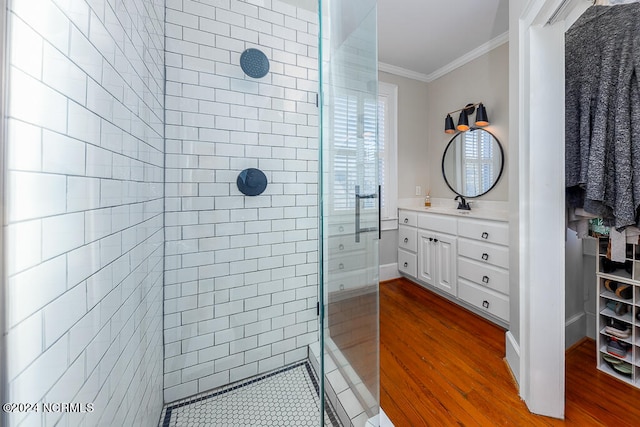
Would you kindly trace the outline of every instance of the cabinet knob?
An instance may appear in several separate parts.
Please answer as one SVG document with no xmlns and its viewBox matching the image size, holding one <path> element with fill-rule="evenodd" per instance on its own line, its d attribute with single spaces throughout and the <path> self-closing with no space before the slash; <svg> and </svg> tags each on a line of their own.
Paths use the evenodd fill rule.
<svg viewBox="0 0 640 427">
<path fill-rule="evenodd" d="M 340 244 L 338 248 L 339 250 L 343 250 L 344 249 L 344 245 L 342 244 Z"/>
<path fill-rule="evenodd" d="M 404 266 L 405 268 L 408 267 L 408 262 L 404 262 Z"/>
<path fill-rule="evenodd" d="M 438 242 L 438 239 L 436 238 L 434 238 L 434 242 Z"/>
<path fill-rule="evenodd" d="M 487 259 L 488 261 L 489 255 L 487 253 L 483 253 L 481 257 L 482 259 L 486 261 Z"/>
<path fill-rule="evenodd" d="M 488 309 L 490 304 L 487 300 L 484 300 L 482 304 L 484 308 Z"/>
<path fill-rule="evenodd" d="M 487 232 L 483 232 L 481 236 L 484 239 L 488 239 L 488 235 L 489 236 Z"/>
<path fill-rule="evenodd" d="M 429 241 L 433 241 L 433 238 L 429 237 Z"/>
<path fill-rule="evenodd" d="M 405 237 L 404 239 L 404 243 L 408 243 L 409 241 L 409 239 Z"/>
<path fill-rule="evenodd" d="M 344 269 L 344 264 L 342 263 L 340 263 L 338 267 L 340 270 Z"/>
<path fill-rule="evenodd" d="M 408 218 L 405 218 L 404 221 L 405 224 L 408 223 Z"/>
<path fill-rule="evenodd" d="M 344 231 L 344 227 L 342 226 L 340 226 L 339 229 L 340 232 L 343 232 Z"/>
<path fill-rule="evenodd" d="M 483 275 L 482 282 L 485 283 L 489 283 L 489 277 L 485 275 L 484 277 Z"/>
</svg>

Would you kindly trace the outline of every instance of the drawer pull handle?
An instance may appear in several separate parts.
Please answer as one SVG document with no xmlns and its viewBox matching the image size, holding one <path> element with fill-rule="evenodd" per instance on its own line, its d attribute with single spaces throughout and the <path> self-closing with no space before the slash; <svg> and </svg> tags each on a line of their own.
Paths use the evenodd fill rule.
<svg viewBox="0 0 640 427">
<path fill-rule="evenodd" d="M 409 240 L 406 236 L 404 239 L 404 243 L 408 243 L 409 241 Z"/>
<path fill-rule="evenodd" d="M 484 308 L 488 309 L 490 304 L 487 300 L 484 300 L 482 304 Z"/>
<path fill-rule="evenodd" d="M 429 236 L 429 241 L 433 241 L 434 239 L 430 237 Z"/>
<path fill-rule="evenodd" d="M 344 269 L 344 264 L 342 263 L 340 263 L 338 267 L 340 270 Z"/>
<path fill-rule="evenodd" d="M 484 277 L 483 275 L 482 282 L 485 283 L 489 283 L 489 277 L 485 275 Z"/>
<path fill-rule="evenodd" d="M 408 267 L 408 262 L 404 262 L 404 266 L 405 268 Z"/>
<path fill-rule="evenodd" d="M 482 259 L 486 261 L 487 259 L 488 261 L 489 255 L 487 253 L 483 253 L 481 257 Z"/>
<path fill-rule="evenodd" d="M 344 231 L 344 227 L 342 226 L 339 227 L 339 232 L 343 232 Z"/>
<path fill-rule="evenodd" d="M 338 248 L 340 249 L 338 250 L 343 250 L 344 249 L 344 245 L 342 244 L 340 244 Z"/>
<path fill-rule="evenodd" d="M 405 218 L 404 221 L 405 224 L 408 223 L 408 218 Z"/>
<path fill-rule="evenodd" d="M 481 236 L 484 239 L 488 239 L 488 235 L 489 236 L 487 232 L 483 232 Z"/>
<path fill-rule="evenodd" d="M 434 242 L 436 242 L 437 244 L 438 240 L 437 238 L 436 238 L 434 238 Z"/>
</svg>

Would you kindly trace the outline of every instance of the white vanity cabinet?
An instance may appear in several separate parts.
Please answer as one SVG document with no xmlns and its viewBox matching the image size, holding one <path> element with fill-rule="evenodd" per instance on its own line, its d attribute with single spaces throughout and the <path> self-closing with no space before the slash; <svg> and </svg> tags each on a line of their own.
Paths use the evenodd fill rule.
<svg viewBox="0 0 640 427">
<path fill-rule="evenodd" d="M 419 215 L 418 220 L 419 227 L 418 236 L 418 280 L 435 287 L 451 295 L 456 296 L 457 285 L 456 268 L 456 239 L 455 235 L 456 219 L 439 215 Z M 445 233 L 436 230 L 446 231 Z"/>
<path fill-rule="evenodd" d="M 509 320 L 508 223 L 503 220 L 492 220 L 469 217 L 458 213 L 452 215 L 414 211 L 401 209 L 399 215 L 398 268 L 401 274 L 438 291 L 453 301 L 503 326 L 508 326 Z"/>
<path fill-rule="evenodd" d="M 481 220 L 461 217 L 458 221 L 458 250 L 459 284 L 458 297 L 480 310 L 505 322 L 509 322 L 509 282 L 508 269 L 509 263 L 508 236 L 508 226 L 506 222 Z"/>
<path fill-rule="evenodd" d="M 399 240 L 398 245 L 398 270 L 404 274 L 413 278 L 417 278 L 417 248 L 418 244 L 417 235 L 417 213 L 409 211 L 400 211 L 398 218 L 399 222 L 398 231 Z"/>
</svg>

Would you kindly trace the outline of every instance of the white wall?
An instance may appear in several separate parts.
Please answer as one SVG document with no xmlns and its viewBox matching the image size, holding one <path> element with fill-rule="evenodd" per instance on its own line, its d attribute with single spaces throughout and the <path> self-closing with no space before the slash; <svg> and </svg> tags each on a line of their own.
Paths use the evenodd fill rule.
<svg viewBox="0 0 640 427">
<path fill-rule="evenodd" d="M 165 401 L 172 401 L 268 371 L 307 357 L 307 345 L 317 340 L 317 237 L 318 161 L 316 92 L 318 87 L 317 14 L 276 0 L 246 2 L 239 0 L 215 2 L 215 6 L 188 0 L 167 0 L 166 197 L 165 344 Z M 249 46 L 262 50 L 270 60 L 270 74 L 258 80 L 244 75 L 239 64 L 240 55 Z M 254 197 L 242 196 L 235 183 L 239 172 L 248 167 L 263 169 L 269 182 L 265 193 Z"/>
<path fill-rule="evenodd" d="M 429 114 L 428 103 L 427 83 L 379 71 L 379 81 L 395 84 L 398 86 L 398 122 L 397 126 L 398 132 L 398 199 L 415 197 L 415 186 L 421 186 L 421 195 L 425 195 L 430 185 L 430 173 L 428 165 L 429 159 L 427 135 L 428 131 L 427 118 Z"/>
<path fill-rule="evenodd" d="M 485 129 L 493 133 L 503 147 L 505 160 L 503 173 L 495 187 L 487 194 L 478 198 L 480 200 L 503 201 L 509 200 L 509 167 L 510 163 L 509 148 L 509 89 L 508 85 L 509 67 L 509 48 L 507 42 L 462 66 L 433 81 L 428 84 L 428 114 L 426 118 L 427 128 L 428 160 L 427 164 L 432 197 L 453 199 L 456 195 L 446 184 L 442 175 L 442 156 L 452 136 L 444 133 L 444 121 L 448 112 L 456 110 L 470 103 L 484 102 L 491 123 Z M 452 117 L 457 123 L 459 113 L 455 113 Z M 471 120 L 476 118 L 473 114 Z"/>
<path fill-rule="evenodd" d="M 9 77 L 7 195 L 8 207 L 5 228 L 7 243 L 7 288 L 8 402 L 60 402 L 93 403 L 95 409 L 91 413 L 39 412 L 13 413 L 9 418 L 10 425 L 156 425 L 162 405 L 162 315 L 163 205 L 164 6 L 162 0 L 110 1 L 19 1 L 10 2 Z"/>
</svg>

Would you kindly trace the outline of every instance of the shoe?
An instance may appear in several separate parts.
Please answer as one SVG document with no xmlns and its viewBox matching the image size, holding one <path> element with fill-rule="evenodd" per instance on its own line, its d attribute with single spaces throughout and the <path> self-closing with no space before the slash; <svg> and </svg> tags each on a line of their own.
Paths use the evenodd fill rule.
<svg viewBox="0 0 640 427">
<path fill-rule="evenodd" d="M 631 335 L 631 329 L 629 325 L 616 319 L 612 318 L 608 318 L 607 323 L 604 329 L 606 333 L 615 337 L 620 338 L 629 338 Z"/>
<path fill-rule="evenodd" d="M 631 335 L 631 329 L 629 328 L 623 329 L 625 330 L 621 330 L 608 326 L 604 328 L 605 333 L 606 333 L 613 336 L 617 338 L 623 338 L 621 339 L 629 338 Z"/>
<path fill-rule="evenodd" d="M 632 369 L 631 364 L 624 362 L 623 363 L 617 364 L 613 364 L 612 368 L 617 372 L 625 376 L 629 376 L 630 377 L 632 373 Z"/>
<path fill-rule="evenodd" d="M 626 357 L 628 349 L 630 346 L 626 343 L 620 342 L 615 338 L 611 338 L 607 346 L 607 352 L 617 357 L 622 358 Z"/>
<path fill-rule="evenodd" d="M 608 301 L 606 304 L 607 307 L 617 315 L 619 316 L 623 316 L 624 314 L 628 313 L 630 308 L 629 305 L 621 302 L 612 301 Z"/>
<path fill-rule="evenodd" d="M 602 258 L 601 265 L 601 272 L 606 273 L 612 273 L 619 269 L 624 269 L 628 274 L 632 274 L 632 264 L 630 261 L 620 262 L 614 262 L 607 258 Z"/>
<path fill-rule="evenodd" d="M 617 296 L 624 299 L 631 299 L 633 294 L 633 289 L 631 285 L 625 284 L 608 279 L 604 281 L 604 285 L 605 289 L 613 293 Z"/>
</svg>

